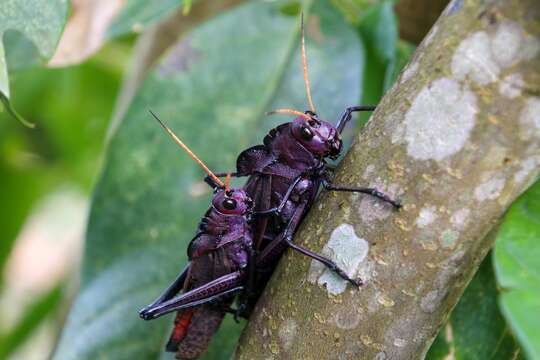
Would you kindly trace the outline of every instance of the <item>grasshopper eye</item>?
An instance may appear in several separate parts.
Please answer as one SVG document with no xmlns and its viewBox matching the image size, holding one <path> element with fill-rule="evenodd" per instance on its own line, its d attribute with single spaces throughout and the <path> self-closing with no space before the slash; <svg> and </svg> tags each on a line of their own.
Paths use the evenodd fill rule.
<svg viewBox="0 0 540 360">
<path fill-rule="evenodd" d="M 300 134 L 303 139 L 307 141 L 311 140 L 313 137 L 314 136 L 312 132 L 309 128 L 306 127 L 302 127 L 300 131 Z"/>
<path fill-rule="evenodd" d="M 318 123 L 314 120 L 309 120 L 308 122 L 309 126 L 313 127 L 317 127 L 318 125 Z"/>
<path fill-rule="evenodd" d="M 222 203 L 223 208 L 227 209 L 228 210 L 233 210 L 237 207 L 237 203 L 236 200 L 232 199 L 225 199 Z"/>
</svg>

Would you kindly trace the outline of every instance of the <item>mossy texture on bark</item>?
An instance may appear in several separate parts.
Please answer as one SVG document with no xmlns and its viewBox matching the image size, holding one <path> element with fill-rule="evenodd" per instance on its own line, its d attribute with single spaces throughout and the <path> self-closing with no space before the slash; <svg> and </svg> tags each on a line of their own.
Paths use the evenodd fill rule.
<svg viewBox="0 0 540 360">
<path fill-rule="evenodd" d="M 403 200 L 404 207 L 398 212 L 365 195 L 325 192 L 312 209 L 295 238 L 295 242 L 331 257 L 351 274 L 367 280 L 362 288 L 354 289 L 302 255 L 288 251 L 279 265 L 252 316 L 235 354 L 235 359 L 421 359 L 493 243 L 493 237 L 486 236 L 514 199 L 534 181 L 540 170 L 540 4 L 537 0 L 499 1 L 458 0 L 450 3 L 420 46 L 411 62 L 385 97 L 341 163 L 335 180 L 337 184 L 373 186 Z"/>
</svg>

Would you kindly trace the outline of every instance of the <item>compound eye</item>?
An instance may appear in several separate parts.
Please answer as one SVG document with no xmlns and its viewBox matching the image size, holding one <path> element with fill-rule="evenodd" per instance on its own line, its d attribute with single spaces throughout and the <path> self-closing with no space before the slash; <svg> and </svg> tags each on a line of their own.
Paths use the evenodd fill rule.
<svg viewBox="0 0 540 360">
<path fill-rule="evenodd" d="M 225 199 L 222 203 L 223 208 L 227 209 L 228 210 L 233 210 L 237 207 L 237 203 L 236 200 L 232 199 Z"/>
<path fill-rule="evenodd" d="M 313 127 L 317 127 L 318 123 L 314 120 L 308 120 L 308 122 L 309 126 Z"/>
<path fill-rule="evenodd" d="M 302 127 L 300 131 L 301 136 L 304 140 L 308 141 L 312 139 L 314 135 L 310 129 L 306 127 Z"/>
</svg>

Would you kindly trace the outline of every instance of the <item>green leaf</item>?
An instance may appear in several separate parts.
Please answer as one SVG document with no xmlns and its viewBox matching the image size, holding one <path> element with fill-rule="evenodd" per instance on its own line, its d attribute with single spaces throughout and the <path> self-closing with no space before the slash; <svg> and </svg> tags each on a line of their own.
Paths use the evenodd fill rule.
<svg viewBox="0 0 540 360">
<path fill-rule="evenodd" d="M 236 156 L 242 149 L 262 141 L 262 136 L 275 125 L 287 121 L 287 117 L 265 117 L 264 112 L 279 107 L 307 108 L 299 52 L 299 17 L 285 16 L 280 10 L 283 2 L 254 2 L 236 8 L 201 25 L 170 50 L 167 57 L 150 73 L 110 142 L 102 176 L 96 189 L 90 217 L 84 262 L 81 291 L 72 309 L 54 359 L 162 359 L 164 345 L 172 324 L 171 316 L 148 322 L 138 319 L 137 311 L 156 297 L 186 264 L 186 245 L 193 236 L 198 222 L 209 204 L 210 192 L 201 196 L 203 172 L 170 139 L 148 113 L 151 108 L 216 172 L 234 169 Z M 358 102 L 364 56 L 357 35 L 329 5 L 318 1 L 314 16 L 304 7 L 308 29 L 307 47 L 314 98 L 322 116 L 333 121 L 346 106 Z M 242 327 L 229 321 L 220 331 L 207 358 L 228 359 Z"/>
<path fill-rule="evenodd" d="M 108 37 L 112 38 L 132 32 L 141 32 L 145 27 L 154 23 L 178 9 L 185 1 L 181 0 L 156 0 L 152 1 L 144 0 L 127 0 L 121 11 L 109 28 L 107 32 Z M 185 8 L 189 9 L 192 1 L 188 1 Z"/>
<path fill-rule="evenodd" d="M 22 64 L 34 64 L 37 56 L 41 62 L 49 59 L 53 54 L 65 23 L 67 14 L 68 6 L 67 0 L 50 0 L 45 2 L 36 0 L 21 1 L 17 0 L 3 0 L 0 9 L 0 99 L 5 109 L 15 118 L 29 126 L 15 111 L 9 102 L 10 96 L 8 70 L 18 67 Z M 7 32 L 18 32 L 20 35 L 11 35 Z M 12 52 L 18 56 L 8 55 Z"/>
<path fill-rule="evenodd" d="M 498 236 L 495 249 L 495 264 L 497 278 L 504 291 L 500 298 L 501 310 L 524 349 L 529 359 L 540 359 L 540 236 L 540 181 L 537 181 L 531 188 L 514 203 L 506 215 Z"/>
<path fill-rule="evenodd" d="M 515 359 L 520 352 L 519 347 L 514 339 L 509 328 L 499 310 L 497 301 L 498 295 L 494 273 L 492 265 L 491 256 L 487 256 L 457 305 L 453 311 L 449 320 L 431 347 L 426 359 L 431 360 L 445 359 L 449 357 L 456 360 L 466 360 Z"/>
<path fill-rule="evenodd" d="M 62 286 L 58 285 L 39 297 L 25 309 L 21 318 L 12 329 L 8 332 L 0 335 L 0 359 L 6 359 L 21 345 L 25 342 L 32 333 L 42 322 L 46 317 L 55 312 L 62 298 Z"/>
<path fill-rule="evenodd" d="M 366 47 L 366 66 L 363 87 L 364 91 L 362 101 L 363 104 L 377 104 L 385 93 L 391 86 L 397 77 L 402 68 L 408 61 L 414 49 L 414 47 L 399 40 L 399 36 L 397 22 L 397 18 L 393 8 L 395 2 L 387 0 L 375 5 L 369 6 L 362 15 L 358 28 Z M 363 121 L 366 121 L 370 115 L 364 114 L 359 118 Z"/>
<path fill-rule="evenodd" d="M 108 118 L 114 105 L 114 99 L 121 80 L 122 70 L 104 61 L 103 55 L 110 54 L 104 51 L 91 59 L 80 66 L 57 69 L 39 67 L 16 72 L 11 80 L 12 89 L 17 95 L 13 102 L 16 108 L 24 109 L 27 119 L 40 123 L 39 129 L 29 130 L 12 121 L 8 121 L 8 115 L 0 112 L 0 177 L 2 184 L 0 188 L 0 198 L 7 215 L 0 218 L 0 270 L 4 266 L 15 240 L 29 213 L 42 196 L 62 186 L 74 186 L 86 193 L 90 191 L 100 160 Z M 109 44 L 104 50 L 113 51 L 117 59 L 119 50 L 114 44 Z M 4 280 L 0 276 L 0 289 Z"/>
</svg>

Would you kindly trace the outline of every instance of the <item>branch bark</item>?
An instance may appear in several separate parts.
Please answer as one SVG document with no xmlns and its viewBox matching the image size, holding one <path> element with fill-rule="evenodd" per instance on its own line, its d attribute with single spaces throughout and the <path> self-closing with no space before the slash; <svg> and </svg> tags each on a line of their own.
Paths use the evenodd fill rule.
<svg viewBox="0 0 540 360">
<path fill-rule="evenodd" d="M 353 359 L 421 359 L 493 243 L 493 238 L 487 235 L 514 199 L 534 181 L 540 170 L 540 4 L 537 0 L 496 1 L 456 0 L 451 2 L 418 49 L 413 59 L 387 94 L 341 164 L 335 182 L 340 184 L 371 185 L 401 198 L 405 208 L 396 212 L 370 197 L 341 193 L 325 193 L 315 205 L 295 238 L 296 242 L 329 256 L 352 275 L 360 275 L 368 282 L 357 291 L 305 257 L 289 250 L 279 265 L 245 330 L 235 355 L 235 359 Z"/>
</svg>

